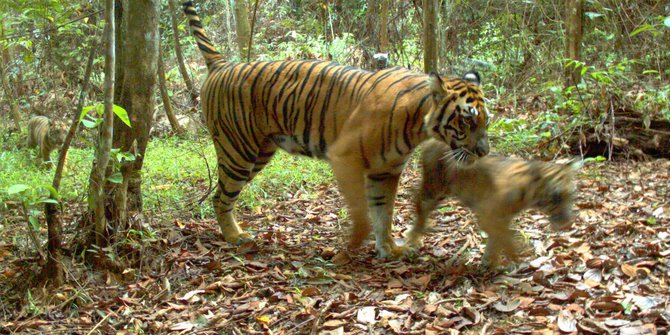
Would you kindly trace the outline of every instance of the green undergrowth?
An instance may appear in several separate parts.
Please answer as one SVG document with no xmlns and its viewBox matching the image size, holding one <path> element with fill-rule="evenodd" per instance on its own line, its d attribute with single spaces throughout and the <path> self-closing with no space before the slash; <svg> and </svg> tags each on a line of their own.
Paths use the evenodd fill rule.
<svg viewBox="0 0 670 335">
<path fill-rule="evenodd" d="M 147 149 L 142 172 L 144 205 L 147 213 L 164 213 L 179 210 L 190 210 L 195 217 L 214 217 L 211 201 L 198 202 L 217 181 L 216 168 L 216 158 L 209 137 L 198 135 L 183 137 L 156 138 L 150 141 Z M 325 162 L 313 159 L 292 156 L 280 151 L 275 156 L 271 162 L 242 192 L 237 206 L 253 210 L 278 200 L 293 197 L 296 193 L 316 197 L 316 190 L 322 186 L 333 183 L 332 171 Z M 54 170 L 38 166 L 35 162 L 36 150 L 21 145 L 22 138 L 17 134 L 0 138 L 0 148 L 4 148 L 0 155 L 0 211 L 8 210 L 14 204 L 25 202 L 38 209 L 41 201 L 49 196 L 47 185 L 51 185 Z M 88 178 L 95 152 L 90 148 L 70 148 L 60 190 L 60 199 L 66 204 L 77 202 L 85 204 L 88 187 Z M 10 192 L 17 189 L 17 184 L 22 192 Z M 57 157 L 54 151 L 52 159 Z"/>
</svg>

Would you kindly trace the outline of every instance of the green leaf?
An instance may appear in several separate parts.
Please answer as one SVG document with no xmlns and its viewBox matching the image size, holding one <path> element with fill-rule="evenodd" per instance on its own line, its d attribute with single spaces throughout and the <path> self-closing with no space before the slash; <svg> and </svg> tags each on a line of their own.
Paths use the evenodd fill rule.
<svg viewBox="0 0 670 335">
<path fill-rule="evenodd" d="M 649 24 L 646 24 L 642 25 L 633 31 L 629 36 L 632 37 L 640 33 L 648 30 L 653 28 L 653 26 Z"/>
<path fill-rule="evenodd" d="M 29 216 L 28 220 L 33 230 L 39 230 L 39 223 L 36 217 L 34 216 Z"/>
<path fill-rule="evenodd" d="M 90 120 L 85 119 L 80 122 L 87 128 L 92 129 L 97 127 L 98 123 Z"/>
<path fill-rule="evenodd" d="M 670 15 L 668 18 L 667 16 L 664 20 L 664 25 L 668 27 L 670 27 Z"/>
<path fill-rule="evenodd" d="M 122 172 L 116 172 L 114 173 L 108 177 L 107 178 L 108 181 L 112 183 L 121 184 L 123 181 L 123 177 L 121 173 Z"/>
<path fill-rule="evenodd" d="M 51 198 L 56 199 L 60 198 L 59 197 L 59 192 L 51 185 L 45 184 L 40 186 L 47 189 L 50 193 Z"/>
<path fill-rule="evenodd" d="M 12 195 L 15 194 L 20 193 L 30 188 L 30 186 L 29 185 L 21 184 L 16 184 L 7 188 L 7 191 L 8 195 Z"/>
<path fill-rule="evenodd" d="M 659 74 L 659 71 L 655 70 L 646 70 L 642 72 L 643 75 L 650 74 Z"/>
<path fill-rule="evenodd" d="M 87 115 L 88 115 L 91 110 L 96 109 L 99 104 L 97 105 L 86 106 L 82 108 L 82 111 L 79 118 L 79 122 L 82 122 L 83 118 Z"/>
<path fill-rule="evenodd" d="M 57 204 L 59 203 L 58 200 L 51 198 L 46 198 L 38 201 L 40 203 L 46 203 Z"/>
<path fill-rule="evenodd" d="M 603 14 L 598 13 L 594 12 L 585 12 L 584 15 L 590 19 L 593 19 L 604 16 L 603 15 Z"/>
<path fill-rule="evenodd" d="M 132 128 L 127 111 L 122 107 L 115 104 L 113 106 L 113 111 L 122 122 L 127 125 L 127 126 Z"/>
</svg>

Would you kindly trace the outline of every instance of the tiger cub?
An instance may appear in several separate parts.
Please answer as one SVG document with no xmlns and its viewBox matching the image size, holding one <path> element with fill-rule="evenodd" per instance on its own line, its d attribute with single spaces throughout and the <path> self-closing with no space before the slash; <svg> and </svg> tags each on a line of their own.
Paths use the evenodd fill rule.
<svg viewBox="0 0 670 335">
<path fill-rule="evenodd" d="M 37 164 L 47 163 L 50 166 L 50 152 L 60 147 L 64 140 L 68 130 L 66 124 L 60 121 L 53 121 L 44 116 L 33 116 L 29 121 L 28 126 L 29 130 L 28 139 L 28 145 L 31 147 L 38 147 Z"/>
<path fill-rule="evenodd" d="M 438 202 L 447 196 L 454 196 L 475 213 L 478 219 L 481 229 L 487 233 L 488 239 L 482 264 L 494 268 L 499 264 L 500 256 L 504 255 L 510 261 L 517 261 L 520 247 L 514 241 L 515 230 L 510 226 L 514 217 L 524 209 L 537 208 L 549 213 L 552 229 L 562 230 L 571 228 L 573 215 L 572 208 L 575 190 L 573 179 L 579 163 L 560 164 L 537 161 L 528 161 L 498 157 L 483 157 L 468 167 L 460 167 L 449 159 L 451 148 L 432 140 L 422 147 L 422 159 L 423 171 L 421 187 L 415 199 L 416 221 L 408 235 L 406 245 L 411 248 L 419 248 L 426 226 L 427 215 L 437 206 Z"/>
</svg>

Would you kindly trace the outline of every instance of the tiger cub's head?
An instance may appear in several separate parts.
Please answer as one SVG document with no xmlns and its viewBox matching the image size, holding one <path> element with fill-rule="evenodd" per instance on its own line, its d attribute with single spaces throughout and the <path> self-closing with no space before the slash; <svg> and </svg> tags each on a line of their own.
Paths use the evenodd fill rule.
<svg viewBox="0 0 670 335">
<path fill-rule="evenodd" d="M 432 110 L 425 116 L 424 120 L 429 136 L 448 144 L 452 148 L 451 157 L 455 162 L 469 164 L 473 162 L 479 157 L 486 156 L 489 152 L 489 144 L 487 129 L 490 121 L 488 113 L 480 87 L 481 80 L 479 74 L 474 71 L 469 71 L 461 78 L 444 80 L 435 72 L 431 73 L 428 80 L 432 94 L 433 106 Z"/>
<path fill-rule="evenodd" d="M 53 145 L 60 145 L 63 143 L 68 131 L 68 128 L 65 122 L 59 121 L 50 120 L 48 126 L 47 138 L 49 143 Z"/>
<path fill-rule="evenodd" d="M 536 206 L 542 208 L 550 217 L 551 227 L 555 230 L 565 230 L 570 228 L 572 224 L 574 214 L 572 208 L 575 195 L 575 185 L 574 181 L 576 172 L 581 166 L 581 162 L 572 162 L 565 164 L 554 164 L 544 163 L 539 167 L 540 171 L 539 175 L 536 179 L 537 185 L 536 184 L 535 200 Z"/>
</svg>

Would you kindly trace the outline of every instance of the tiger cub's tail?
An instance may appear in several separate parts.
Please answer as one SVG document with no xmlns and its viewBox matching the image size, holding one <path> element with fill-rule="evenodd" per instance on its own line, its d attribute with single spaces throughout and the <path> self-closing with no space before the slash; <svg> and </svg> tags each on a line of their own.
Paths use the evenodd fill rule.
<svg viewBox="0 0 670 335">
<path fill-rule="evenodd" d="M 211 70 L 216 64 L 225 62 L 223 56 L 212 44 L 209 38 L 203 29 L 202 24 L 196 12 L 195 6 L 192 1 L 188 1 L 182 4 L 184 12 L 187 16 L 189 20 L 189 24 L 192 35 L 195 37 L 197 44 L 205 60 L 208 69 Z"/>
</svg>

